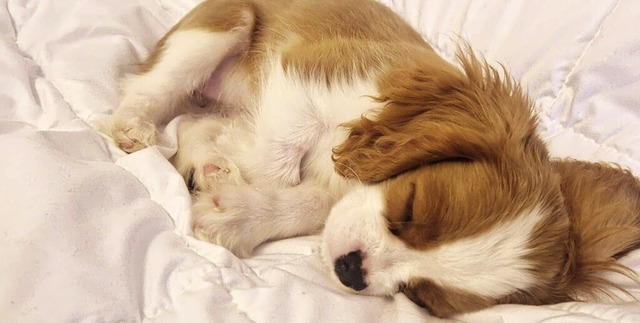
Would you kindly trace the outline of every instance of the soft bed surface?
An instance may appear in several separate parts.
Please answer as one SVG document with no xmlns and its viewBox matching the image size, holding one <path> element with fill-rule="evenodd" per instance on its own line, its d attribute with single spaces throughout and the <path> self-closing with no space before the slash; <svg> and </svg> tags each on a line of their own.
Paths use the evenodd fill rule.
<svg viewBox="0 0 640 323">
<path fill-rule="evenodd" d="M 389 322 L 436 321 L 402 295 L 387 299 L 344 294 L 330 279 L 318 256 L 318 236 L 301 237 L 269 243 L 259 248 L 250 259 L 240 260 L 222 248 L 189 237 L 189 196 L 183 181 L 166 160 L 175 147 L 151 148 L 125 156 L 95 130 L 117 104 L 117 79 L 148 53 L 156 41 L 198 1 L 192 0 L 4 0 L 0 6 L 0 167 L 0 321 L 11 322 Z M 491 62 L 502 63 L 526 86 L 537 105 L 541 122 L 540 130 L 555 156 L 620 163 L 640 176 L 640 34 L 637 27 L 640 20 L 640 2 L 632 0 L 518 1 L 437 1 L 383 0 L 419 30 L 444 55 L 452 59 L 459 39 L 465 39 Z M 499 306 L 457 318 L 469 322 L 640 322 L 640 302 L 617 305 L 569 303 L 541 307 L 510 305 Z M 640 272 L 640 250 L 622 260 Z M 166 128 L 168 137 L 175 136 L 173 123 Z M 640 298 L 640 289 L 631 288 L 632 293 Z"/>
</svg>

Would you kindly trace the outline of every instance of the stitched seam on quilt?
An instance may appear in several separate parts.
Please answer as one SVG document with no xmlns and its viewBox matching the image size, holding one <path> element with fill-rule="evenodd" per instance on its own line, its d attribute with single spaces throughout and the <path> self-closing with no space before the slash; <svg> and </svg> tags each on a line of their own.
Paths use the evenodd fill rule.
<svg viewBox="0 0 640 323">
<path fill-rule="evenodd" d="M 640 161 L 633 156 L 626 152 L 620 150 L 616 147 L 611 145 L 604 144 L 597 141 L 593 138 L 584 134 L 584 133 L 576 131 L 574 128 L 568 127 L 564 125 L 560 122 L 555 121 L 550 118 L 549 117 L 547 121 L 549 125 L 551 125 L 560 127 L 562 130 L 570 132 L 577 135 L 594 144 L 600 147 L 604 147 L 610 149 L 614 151 L 621 156 L 636 161 L 640 162 Z"/>
<path fill-rule="evenodd" d="M 595 144 L 600 147 L 605 147 L 613 150 L 617 153 L 632 160 L 637 160 L 628 153 L 623 151 L 616 147 L 611 145 L 602 143 L 582 132 L 580 132 L 573 128 L 565 125 L 549 116 L 549 111 L 560 99 L 560 94 L 568 88 L 567 84 L 576 71 L 581 62 L 602 30 L 604 26 L 613 14 L 618 8 L 620 4 L 620 0 L 618 0 L 607 14 L 601 21 L 600 25 L 576 60 L 571 69 L 567 74 L 563 82 L 561 87 L 558 91 L 554 100 L 540 111 L 540 113 L 545 115 L 550 123 L 559 127 L 565 130 L 567 130 Z"/>
<path fill-rule="evenodd" d="M 202 269 L 202 273 L 196 273 L 190 274 L 187 278 L 183 278 L 183 282 L 173 297 L 171 297 L 171 301 L 157 308 L 152 314 L 148 314 L 143 311 L 144 319 L 152 319 L 171 311 L 176 313 L 176 302 L 188 292 L 193 291 L 195 286 L 199 283 L 199 280 L 206 281 L 221 287 L 225 289 L 229 297 L 229 302 L 234 304 L 238 314 L 243 315 L 250 321 L 256 322 L 250 318 L 247 313 L 239 309 L 236 303 L 229 287 L 224 282 L 224 273 L 221 269 L 227 267 L 220 267 L 210 262 L 203 257 L 207 263 L 199 266 L 188 267 L 189 270 L 198 269 Z M 220 277 L 220 282 L 213 280 L 207 279 L 211 274 L 216 271 L 217 271 Z M 196 251 L 187 244 L 187 245 L 193 252 L 197 254 Z"/>
<path fill-rule="evenodd" d="M 10 24 L 12 28 L 13 34 L 11 35 L 7 35 L 9 34 L 5 35 L 12 40 L 14 45 L 18 48 L 20 47 L 17 44 L 17 29 L 16 22 L 14 17 L 9 9 L 9 1 L 6 1 L 4 5 L 4 9 L 5 9 L 10 20 Z"/>
<path fill-rule="evenodd" d="M 567 74 L 560 88 L 557 93 L 555 99 L 546 107 L 540 112 L 547 114 L 548 110 L 552 108 L 560 98 L 560 93 L 567 89 L 567 84 L 576 71 L 581 62 L 593 44 L 598 35 L 601 33 L 603 27 L 618 7 L 620 3 L 620 0 L 617 0 L 615 4 L 611 9 L 601 21 L 596 31 L 586 45 L 582 52 L 575 61 L 571 69 Z"/>
</svg>

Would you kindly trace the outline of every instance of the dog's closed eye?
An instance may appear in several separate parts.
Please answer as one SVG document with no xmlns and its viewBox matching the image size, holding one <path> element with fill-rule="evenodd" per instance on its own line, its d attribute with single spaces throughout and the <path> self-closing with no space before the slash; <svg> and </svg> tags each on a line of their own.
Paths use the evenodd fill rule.
<svg viewBox="0 0 640 323">
<path fill-rule="evenodd" d="M 415 195 L 415 184 L 412 182 L 410 192 L 406 201 L 404 205 L 404 209 L 401 218 L 397 221 L 390 221 L 388 225 L 389 231 L 395 236 L 399 236 L 413 220 L 413 214 L 414 210 L 413 207 Z"/>
</svg>

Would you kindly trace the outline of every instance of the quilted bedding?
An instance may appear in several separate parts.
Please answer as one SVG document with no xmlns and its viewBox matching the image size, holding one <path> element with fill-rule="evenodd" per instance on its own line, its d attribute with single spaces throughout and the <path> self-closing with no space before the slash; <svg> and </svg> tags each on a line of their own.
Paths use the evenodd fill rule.
<svg viewBox="0 0 640 323">
<path fill-rule="evenodd" d="M 329 278 L 317 255 L 318 236 L 301 237 L 264 244 L 248 259 L 240 260 L 221 247 L 194 240 L 189 234 L 189 196 L 183 181 L 165 158 L 175 152 L 175 143 L 151 148 L 129 155 L 122 154 L 98 130 L 117 103 L 117 80 L 147 54 L 158 38 L 199 1 L 187 0 L 1 0 L 0 11 L 0 206 L 0 322 L 391 322 L 436 321 L 402 295 L 383 298 L 344 294 Z M 540 130 L 555 156 L 620 163 L 640 176 L 640 2 L 632 0 L 457 1 L 381 0 L 409 21 L 444 56 L 452 59 L 458 40 L 465 39 L 491 62 L 504 64 L 522 83 L 536 102 L 541 121 Z M 640 322 L 640 302 L 617 305 L 570 303 L 542 306 L 503 305 L 459 317 L 464 322 Z M 640 249 L 623 258 L 624 263 L 640 272 Z M 165 129 L 167 136 L 175 139 L 175 121 Z M 640 299 L 640 288 L 629 286 L 632 293 Z"/>
</svg>

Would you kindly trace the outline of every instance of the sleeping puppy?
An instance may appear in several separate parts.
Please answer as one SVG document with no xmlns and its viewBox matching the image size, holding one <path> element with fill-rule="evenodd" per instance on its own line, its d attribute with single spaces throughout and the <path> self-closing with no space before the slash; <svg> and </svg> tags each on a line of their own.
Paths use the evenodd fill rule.
<svg viewBox="0 0 640 323">
<path fill-rule="evenodd" d="M 269 240 L 319 232 L 324 226 L 322 254 L 334 277 L 349 290 L 372 295 L 388 295 L 401 291 L 436 316 L 446 317 L 502 303 L 544 304 L 599 296 L 611 283 L 601 275 L 608 271 L 633 276 L 614 260 L 640 244 L 639 182 L 627 172 L 600 165 L 552 161 L 536 130 L 536 119 L 531 115 L 532 104 L 515 82 L 473 55 L 470 48 L 458 51 L 459 68 L 439 57 L 420 35 L 387 8 L 370 0 L 212 0 L 201 3 L 165 35 L 137 73 L 123 80 L 120 106 L 113 112 L 112 138 L 124 150 L 130 153 L 158 142 L 157 127 L 181 113 L 205 110 L 210 114 L 182 122 L 179 131 L 179 149 L 172 161 L 194 192 L 193 225 L 195 237 L 222 245 L 240 256 L 248 256 L 257 245 Z"/>
<path fill-rule="evenodd" d="M 629 173 L 610 166 L 573 161 L 553 161 L 550 169 L 511 165 L 517 160 L 497 160 L 505 157 L 496 156 L 496 161 L 486 161 L 473 157 L 464 161 L 447 161 L 410 171 L 380 184 L 355 190 L 338 202 L 332 210 L 323 233 L 323 257 L 341 283 L 351 289 L 372 295 L 388 295 L 399 290 L 438 317 L 446 317 L 499 304 L 513 303 L 537 305 L 574 301 L 602 302 L 624 300 L 627 292 L 608 280 L 611 274 L 620 274 L 638 282 L 634 272 L 616 262 L 617 258 L 640 246 L 640 182 Z"/>
</svg>

